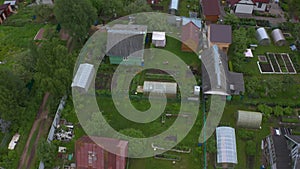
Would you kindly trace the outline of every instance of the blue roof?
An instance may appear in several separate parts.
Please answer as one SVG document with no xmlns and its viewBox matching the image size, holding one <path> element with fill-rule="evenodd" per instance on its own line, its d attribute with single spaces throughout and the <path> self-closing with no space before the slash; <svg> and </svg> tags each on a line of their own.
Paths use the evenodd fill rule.
<svg viewBox="0 0 300 169">
<path fill-rule="evenodd" d="M 189 23 L 189 22 L 193 22 L 200 30 L 202 26 L 201 22 L 201 19 L 197 18 L 194 18 L 182 17 L 182 24 L 183 26 Z"/>
</svg>

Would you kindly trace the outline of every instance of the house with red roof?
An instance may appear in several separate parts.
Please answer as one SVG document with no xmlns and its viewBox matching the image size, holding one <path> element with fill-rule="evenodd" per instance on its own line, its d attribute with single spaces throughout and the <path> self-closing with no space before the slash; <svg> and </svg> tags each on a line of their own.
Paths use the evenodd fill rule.
<svg viewBox="0 0 300 169">
<path fill-rule="evenodd" d="M 99 137 L 94 137 L 84 136 L 76 141 L 75 148 L 76 168 L 79 169 L 126 169 L 126 158 L 128 151 L 128 141 L 125 141 L 111 138 Z M 108 148 L 111 152 L 107 151 Z"/>
<path fill-rule="evenodd" d="M 220 5 L 218 0 L 203 0 L 201 1 L 202 13 L 207 23 L 213 23 L 217 22 L 219 18 L 221 13 L 220 10 Z"/>
<path fill-rule="evenodd" d="M 190 21 L 190 22 L 182 26 L 181 41 L 182 42 L 181 49 L 182 51 L 191 52 L 197 52 L 199 44 L 199 37 L 200 29 L 194 22 Z"/>
<path fill-rule="evenodd" d="M 252 14 L 254 10 L 255 11 L 268 11 L 270 7 L 269 6 L 269 1 L 271 0 L 229 0 L 227 1 L 229 5 L 232 9 L 233 9 L 235 13 L 248 14 Z"/>
</svg>

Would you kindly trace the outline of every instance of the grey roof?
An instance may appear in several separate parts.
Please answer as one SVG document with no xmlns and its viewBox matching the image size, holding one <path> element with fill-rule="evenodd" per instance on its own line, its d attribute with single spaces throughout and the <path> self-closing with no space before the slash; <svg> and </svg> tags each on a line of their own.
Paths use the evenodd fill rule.
<svg viewBox="0 0 300 169">
<path fill-rule="evenodd" d="M 239 73 L 229 72 L 228 67 L 228 59 L 226 54 L 222 51 L 215 45 L 213 47 L 206 49 L 201 53 L 202 69 L 202 87 L 204 94 L 232 95 L 231 94 L 237 95 L 245 91 L 244 85 L 243 74 Z M 231 90 L 232 86 L 235 90 Z"/>
<path fill-rule="evenodd" d="M 177 92 L 177 83 L 167 82 L 162 82 L 148 81 L 144 81 L 143 90 L 145 92 L 164 93 L 162 94 L 176 94 Z"/>
<path fill-rule="evenodd" d="M 182 26 L 183 26 L 189 23 L 189 22 L 193 22 L 200 30 L 202 26 L 201 19 L 198 18 L 194 18 L 182 17 Z"/>
<path fill-rule="evenodd" d="M 236 164 L 238 163 L 237 158 L 236 142 L 235 129 L 230 127 L 217 127 L 216 130 L 217 148 L 217 163 L 227 163 Z"/>
<path fill-rule="evenodd" d="M 276 159 L 276 169 L 291 169 L 291 158 L 289 156 L 289 151 L 287 145 L 286 138 L 285 140 L 284 135 L 280 134 L 282 135 L 272 135 L 272 139 L 274 144 Z"/>
<path fill-rule="evenodd" d="M 262 118 L 262 113 L 258 112 L 247 111 L 239 110 L 238 111 L 237 126 L 242 127 L 250 128 L 254 128 L 256 129 L 260 127 L 261 126 Z"/>
<path fill-rule="evenodd" d="M 107 43 L 106 50 L 108 56 L 128 57 L 128 56 L 132 57 L 143 58 L 144 40 L 144 38 L 147 32 L 147 26 L 141 25 L 131 25 L 115 24 L 115 25 L 108 29 Z"/>
<path fill-rule="evenodd" d="M 73 84 L 72 82 L 71 87 L 74 87 L 81 88 L 85 91 L 88 91 L 88 89 L 90 86 L 93 78 L 95 74 L 94 65 L 89 64 L 87 63 L 83 63 L 85 64 L 80 64 L 78 69 L 73 80 Z"/>
<path fill-rule="evenodd" d="M 210 39 L 208 39 L 212 42 L 227 43 L 232 43 L 232 30 L 231 25 L 212 24 L 211 24 L 209 28 L 210 32 L 209 31 Z"/>
</svg>

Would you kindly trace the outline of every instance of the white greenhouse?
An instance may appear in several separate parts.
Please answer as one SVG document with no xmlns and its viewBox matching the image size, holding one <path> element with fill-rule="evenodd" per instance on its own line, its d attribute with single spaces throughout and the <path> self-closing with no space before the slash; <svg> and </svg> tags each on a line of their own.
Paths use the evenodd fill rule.
<svg viewBox="0 0 300 169">
<path fill-rule="evenodd" d="M 265 29 L 266 28 L 261 27 L 262 28 L 258 28 L 256 31 L 256 37 L 259 43 L 259 45 L 270 45 L 270 38 L 267 33 Z"/>
<path fill-rule="evenodd" d="M 271 34 L 274 42 L 277 46 L 284 46 L 286 44 L 286 40 L 281 30 L 279 29 L 274 29 Z"/>
<path fill-rule="evenodd" d="M 237 126 L 247 128 L 257 129 L 260 128 L 262 120 L 262 113 L 258 112 L 245 111 L 239 110 L 238 109 L 237 122 Z"/>
<path fill-rule="evenodd" d="M 237 158 L 236 139 L 235 133 L 235 129 L 230 127 L 217 127 L 216 131 L 217 147 L 217 167 L 224 168 L 232 168 L 238 163 Z"/>
<path fill-rule="evenodd" d="M 94 65 L 86 63 L 82 64 L 80 64 L 80 65 L 73 80 L 71 87 L 73 88 L 73 87 L 77 88 L 82 91 L 85 92 L 87 92 L 95 75 Z"/>
</svg>

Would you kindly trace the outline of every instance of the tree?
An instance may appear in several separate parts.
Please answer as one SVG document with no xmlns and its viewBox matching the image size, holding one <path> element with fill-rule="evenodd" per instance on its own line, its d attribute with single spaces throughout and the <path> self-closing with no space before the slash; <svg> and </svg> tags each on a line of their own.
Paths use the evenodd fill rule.
<svg viewBox="0 0 300 169">
<path fill-rule="evenodd" d="M 41 46 L 33 50 L 33 57 L 37 57 L 32 60 L 36 60 L 34 79 L 40 88 L 40 93 L 49 92 L 55 97 L 60 97 L 68 93 L 72 81 L 74 65 L 75 59 L 72 54 L 68 53 L 67 48 L 60 44 L 59 40 L 53 38 L 49 40 L 44 42 L 43 42 Z"/>
<path fill-rule="evenodd" d="M 10 151 L 6 154 L 8 155 L 2 155 L 1 153 L 0 160 L 0 166 L 6 169 L 13 168 L 17 168 L 17 164 L 13 162 L 13 161 L 17 160 L 17 156 L 16 151 Z"/>
<path fill-rule="evenodd" d="M 252 140 L 250 140 L 246 142 L 246 154 L 250 156 L 254 156 L 256 153 L 256 143 Z"/>
<path fill-rule="evenodd" d="M 272 108 L 264 104 L 260 104 L 258 107 L 258 110 L 264 114 L 264 117 L 268 119 L 269 118 L 270 118 L 272 112 L 273 112 Z"/>
<path fill-rule="evenodd" d="M 152 10 L 148 3 L 146 2 L 148 1 L 142 0 L 135 0 L 135 1 L 130 3 L 129 5 L 125 7 L 125 12 L 128 14 L 130 14 L 142 12 L 148 12 L 152 11 Z"/>
<path fill-rule="evenodd" d="M 88 31 L 96 19 L 97 15 L 96 13 L 96 9 L 94 8 L 89 0 L 75 0 L 71 1 L 67 0 L 57 0 L 56 2 L 55 0 L 54 13 L 59 23 L 61 23 L 62 27 L 69 31 L 70 35 L 77 40 L 77 39 L 83 42 L 82 40 L 86 39 Z"/>
<path fill-rule="evenodd" d="M 246 140 L 250 140 L 254 138 L 254 132 L 243 129 L 239 129 L 237 132 L 238 135 L 241 139 Z"/>
<path fill-rule="evenodd" d="M 44 162 L 45 168 L 52 168 L 56 166 L 57 156 L 56 158 L 57 147 L 53 144 L 49 143 L 46 141 L 40 141 L 37 148 L 37 155 L 39 159 L 40 160 Z"/>
<path fill-rule="evenodd" d="M 231 25 L 233 30 L 237 29 L 238 26 L 240 22 L 240 20 L 236 15 L 229 13 L 228 12 L 224 18 L 224 24 L 229 25 Z"/>
<path fill-rule="evenodd" d="M 282 107 L 277 105 L 274 109 L 274 114 L 276 117 L 283 116 L 284 110 Z"/>
<path fill-rule="evenodd" d="M 137 157 L 138 155 L 143 153 L 144 149 L 142 148 L 142 149 L 140 148 L 146 146 L 144 142 L 140 140 L 135 140 L 137 141 L 130 141 L 128 147 L 129 147 L 128 154 L 129 152 L 129 156 L 133 156 Z M 127 129 L 125 129 L 118 131 L 122 134 L 126 135 L 130 137 L 137 138 L 143 138 L 145 137 L 142 131 L 137 129 L 129 128 Z"/>
<path fill-rule="evenodd" d="M 39 19 L 40 18 L 42 21 L 46 22 L 44 21 L 48 21 L 51 17 L 52 15 L 53 17 L 53 7 L 49 5 L 41 4 L 43 5 L 36 5 L 34 8 L 35 13 Z"/>
<path fill-rule="evenodd" d="M 215 138 L 213 137 L 212 137 L 206 142 L 207 146 L 207 151 L 210 153 L 216 153 L 217 151 Z"/>
<path fill-rule="evenodd" d="M 284 115 L 288 115 L 289 116 L 293 114 L 294 112 L 294 111 L 291 107 L 287 107 L 285 108 L 284 109 Z"/>
<path fill-rule="evenodd" d="M 113 18 L 117 17 L 118 16 L 123 14 L 123 8 L 127 5 L 123 5 L 127 2 L 122 3 L 122 1 L 118 0 L 112 0 L 108 1 L 104 0 L 90 0 L 92 4 L 96 9 L 97 17 L 105 23 Z"/>
</svg>

